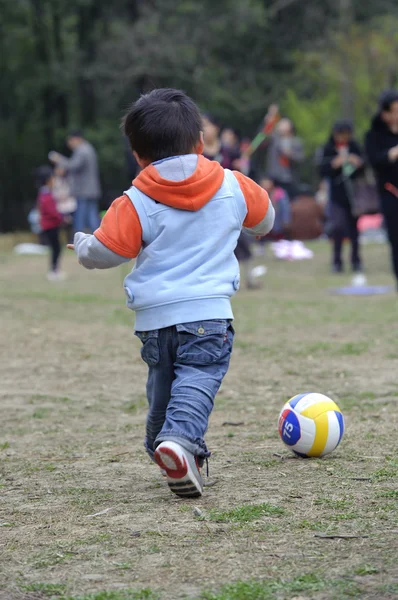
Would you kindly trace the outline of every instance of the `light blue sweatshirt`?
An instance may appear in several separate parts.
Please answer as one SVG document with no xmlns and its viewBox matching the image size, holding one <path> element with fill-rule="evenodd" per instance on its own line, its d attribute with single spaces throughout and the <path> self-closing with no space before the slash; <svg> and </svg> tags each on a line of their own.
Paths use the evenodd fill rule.
<svg viewBox="0 0 398 600">
<path fill-rule="evenodd" d="M 201 156 L 193 154 L 169 158 L 152 164 L 144 170 L 113 208 L 108 211 L 100 228 L 91 236 L 81 233 L 75 235 L 75 249 L 82 265 L 88 268 L 109 268 L 137 257 L 134 268 L 124 281 L 128 307 L 136 312 L 136 330 L 146 331 L 192 321 L 216 319 L 233 319 L 230 299 L 239 287 L 239 266 L 234 254 L 238 238 L 244 224 L 250 224 L 248 231 L 256 235 L 264 235 L 271 230 L 274 220 L 274 210 L 264 190 L 242 175 L 224 169 Z M 131 218 L 131 238 L 127 227 Z M 140 229 L 140 240 L 136 239 Z"/>
</svg>

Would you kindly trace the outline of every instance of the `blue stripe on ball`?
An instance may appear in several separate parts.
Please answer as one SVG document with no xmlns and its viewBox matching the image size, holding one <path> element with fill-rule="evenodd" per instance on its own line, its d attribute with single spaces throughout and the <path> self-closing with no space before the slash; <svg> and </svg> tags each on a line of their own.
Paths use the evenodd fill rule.
<svg viewBox="0 0 398 600">
<path fill-rule="evenodd" d="M 334 411 L 338 421 L 340 430 L 339 438 L 339 442 L 338 443 L 340 442 L 344 432 L 344 421 L 343 416 L 340 412 L 336 411 Z"/>
<path fill-rule="evenodd" d="M 309 394 L 309 392 L 308 392 L 294 396 L 289 402 L 290 407 L 291 405 L 291 408 L 295 408 L 295 407 L 300 400 Z"/>
</svg>

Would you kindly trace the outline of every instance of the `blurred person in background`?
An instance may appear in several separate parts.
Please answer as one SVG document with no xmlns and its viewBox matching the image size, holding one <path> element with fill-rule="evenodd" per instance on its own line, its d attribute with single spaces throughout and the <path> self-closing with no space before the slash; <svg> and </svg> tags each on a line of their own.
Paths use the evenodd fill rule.
<svg viewBox="0 0 398 600">
<path fill-rule="evenodd" d="M 251 143 L 249 138 L 243 138 L 240 142 L 239 149 L 241 156 L 239 160 L 239 166 L 236 168 L 245 175 L 250 177 L 254 180 L 254 173 L 250 157 L 249 151 Z"/>
<path fill-rule="evenodd" d="M 54 151 L 49 153 L 49 159 L 58 166 L 62 167 L 69 178 L 72 196 L 76 198 L 77 206 L 74 216 L 74 231 L 83 231 L 87 230 L 91 233 L 98 228 L 100 223 L 99 212 L 99 201 L 101 194 L 101 190 L 97 155 L 95 149 L 84 137 L 81 131 L 77 130 L 72 130 L 67 138 L 67 144 L 72 153 L 70 159 Z"/>
<path fill-rule="evenodd" d="M 242 274 L 242 279 L 243 279 L 247 289 L 256 289 L 260 287 L 260 283 L 256 277 L 253 265 L 253 255 L 251 247 L 254 237 L 242 230 L 237 243 L 234 253 L 239 263 Z"/>
<path fill-rule="evenodd" d="M 221 153 L 223 156 L 223 164 L 221 165 L 225 168 L 240 170 L 240 164 L 241 154 L 239 140 L 237 133 L 231 128 L 227 127 L 222 130 L 220 138 L 221 144 Z"/>
<path fill-rule="evenodd" d="M 353 138 L 353 127 L 350 121 L 345 120 L 335 121 L 330 138 L 324 147 L 319 160 L 319 169 L 321 177 L 327 179 L 329 184 L 329 201 L 327 210 L 328 216 L 327 230 L 333 243 L 332 260 L 332 272 L 341 273 L 344 269 L 342 253 L 344 239 L 348 238 L 351 243 L 351 262 L 353 273 L 361 272 L 362 266 L 359 250 L 358 216 L 355 211 L 354 200 L 355 190 L 353 182 L 362 173 L 364 163 L 359 145 Z"/>
<path fill-rule="evenodd" d="M 398 90 L 386 90 L 380 97 L 378 112 L 372 120 L 371 127 L 366 136 L 366 152 L 369 160 L 375 172 L 382 211 L 391 249 L 392 264 L 398 287 Z"/>
<path fill-rule="evenodd" d="M 126 166 L 129 185 L 131 185 L 131 183 L 140 172 L 141 170 L 131 150 L 128 139 L 125 135 L 123 140 L 124 146 L 124 150 L 126 161 Z"/>
<path fill-rule="evenodd" d="M 38 189 L 37 207 L 40 215 L 40 226 L 45 238 L 45 240 L 51 251 L 50 260 L 50 269 L 47 275 L 48 281 L 60 281 L 66 277 L 59 269 L 59 261 L 61 253 L 61 248 L 59 236 L 60 228 L 63 223 L 63 218 L 57 207 L 55 198 L 53 192 L 53 171 L 50 166 L 45 165 L 36 169 L 36 182 Z"/>
<path fill-rule="evenodd" d="M 217 121 L 211 115 L 203 115 L 202 118 L 204 138 L 204 147 L 203 154 L 207 159 L 219 162 L 223 168 L 234 169 L 240 170 L 240 151 L 236 134 L 231 128 L 224 128 L 221 138 L 220 133 L 220 127 Z M 251 246 L 254 238 L 242 230 L 235 249 L 235 255 L 241 267 L 247 289 L 254 289 L 259 287 L 259 283 L 253 274 L 253 269 L 252 260 L 253 256 Z"/>
<path fill-rule="evenodd" d="M 287 193 L 291 201 L 296 197 L 298 180 L 297 173 L 297 167 L 305 158 L 303 145 L 301 139 L 296 136 L 295 130 L 292 121 L 286 118 L 282 118 L 276 123 L 270 136 L 267 142 L 266 171 L 279 187 L 283 187 Z"/>
<path fill-rule="evenodd" d="M 270 239 L 277 240 L 290 237 L 291 217 L 291 208 L 289 198 L 285 190 L 281 187 L 277 185 L 272 177 L 265 175 L 260 179 L 259 184 L 264 190 L 266 190 L 271 200 L 275 210 L 275 219 L 273 228 L 264 240 Z"/>
<path fill-rule="evenodd" d="M 56 202 L 58 212 L 63 216 L 63 228 L 66 234 L 67 239 L 67 243 L 71 243 L 73 240 L 73 216 L 77 207 L 76 199 L 70 194 L 70 186 L 65 175 L 65 171 L 63 168 L 58 166 L 53 171 L 52 191 Z"/>
<path fill-rule="evenodd" d="M 209 115 L 205 115 L 202 117 L 204 137 L 204 149 L 203 154 L 207 159 L 219 162 L 223 168 L 234 169 L 239 168 L 240 151 L 239 146 L 239 142 L 236 134 L 232 128 L 224 128 L 220 136 L 220 126 L 215 118 Z"/>
<path fill-rule="evenodd" d="M 215 160 L 221 164 L 222 160 L 220 132 L 220 126 L 217 120 L 213 116 L 206 114 L 202 116 L 204 139 L 204 146 L 203 155 L 210 160 Z"/>
</svg>

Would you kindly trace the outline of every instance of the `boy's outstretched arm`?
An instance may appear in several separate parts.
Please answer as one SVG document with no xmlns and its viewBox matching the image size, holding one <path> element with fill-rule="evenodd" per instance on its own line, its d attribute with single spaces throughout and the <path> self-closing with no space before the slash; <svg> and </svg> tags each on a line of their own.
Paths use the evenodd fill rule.
<svg viewBox="0 0 398 600">
<path fill-rule="evenodd" d="M 257 236 L 262 237 L 269 233 L 274 225 L 275 215 L 275 211 L 267 192 L 252 180 L 239 172 L 233 171 L 238 182 L 246 202 L 247 212 L 243 225 L 246 231 L 251 234 Z"/>
<path fill-rule="evenodd" d="M 68 244 L 67 247 L 75 251 L 78 257 L 79 263 L 87 269 L 104 269 L 118 266 L 130 260 L 110 250 L 93 235 L 80 232 L 77 232 L 74 237 L 74 244 Z"/>
<path fill-rule="evenodd" d="M 79 262 L 87 269 L 103 269 L 115 267 L 134 258 L 139 254 L 142 243 L 142 229 L 138 215 L 130 199 L 124 195 L 114 201 L 103 218 L 100 226 L 93 235 L 80 232 L 75 233 L 73 248 L 77 254 Z"/>
</svg>

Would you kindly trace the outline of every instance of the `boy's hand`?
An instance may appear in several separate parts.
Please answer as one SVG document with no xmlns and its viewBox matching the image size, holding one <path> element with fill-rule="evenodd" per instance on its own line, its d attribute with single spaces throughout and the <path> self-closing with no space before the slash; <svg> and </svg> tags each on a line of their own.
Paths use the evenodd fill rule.
<svg viewBox="0 0 398 600">
<path fill-rule="evenodd" d="M 75 250 L 75 248 L 74 244 L 68 244 L 66 245 L 67 249 L 71 250 Z M 80 260 L 78 260 L 78 263 L 81 265 L 82 264 Z"/>
</svg>

